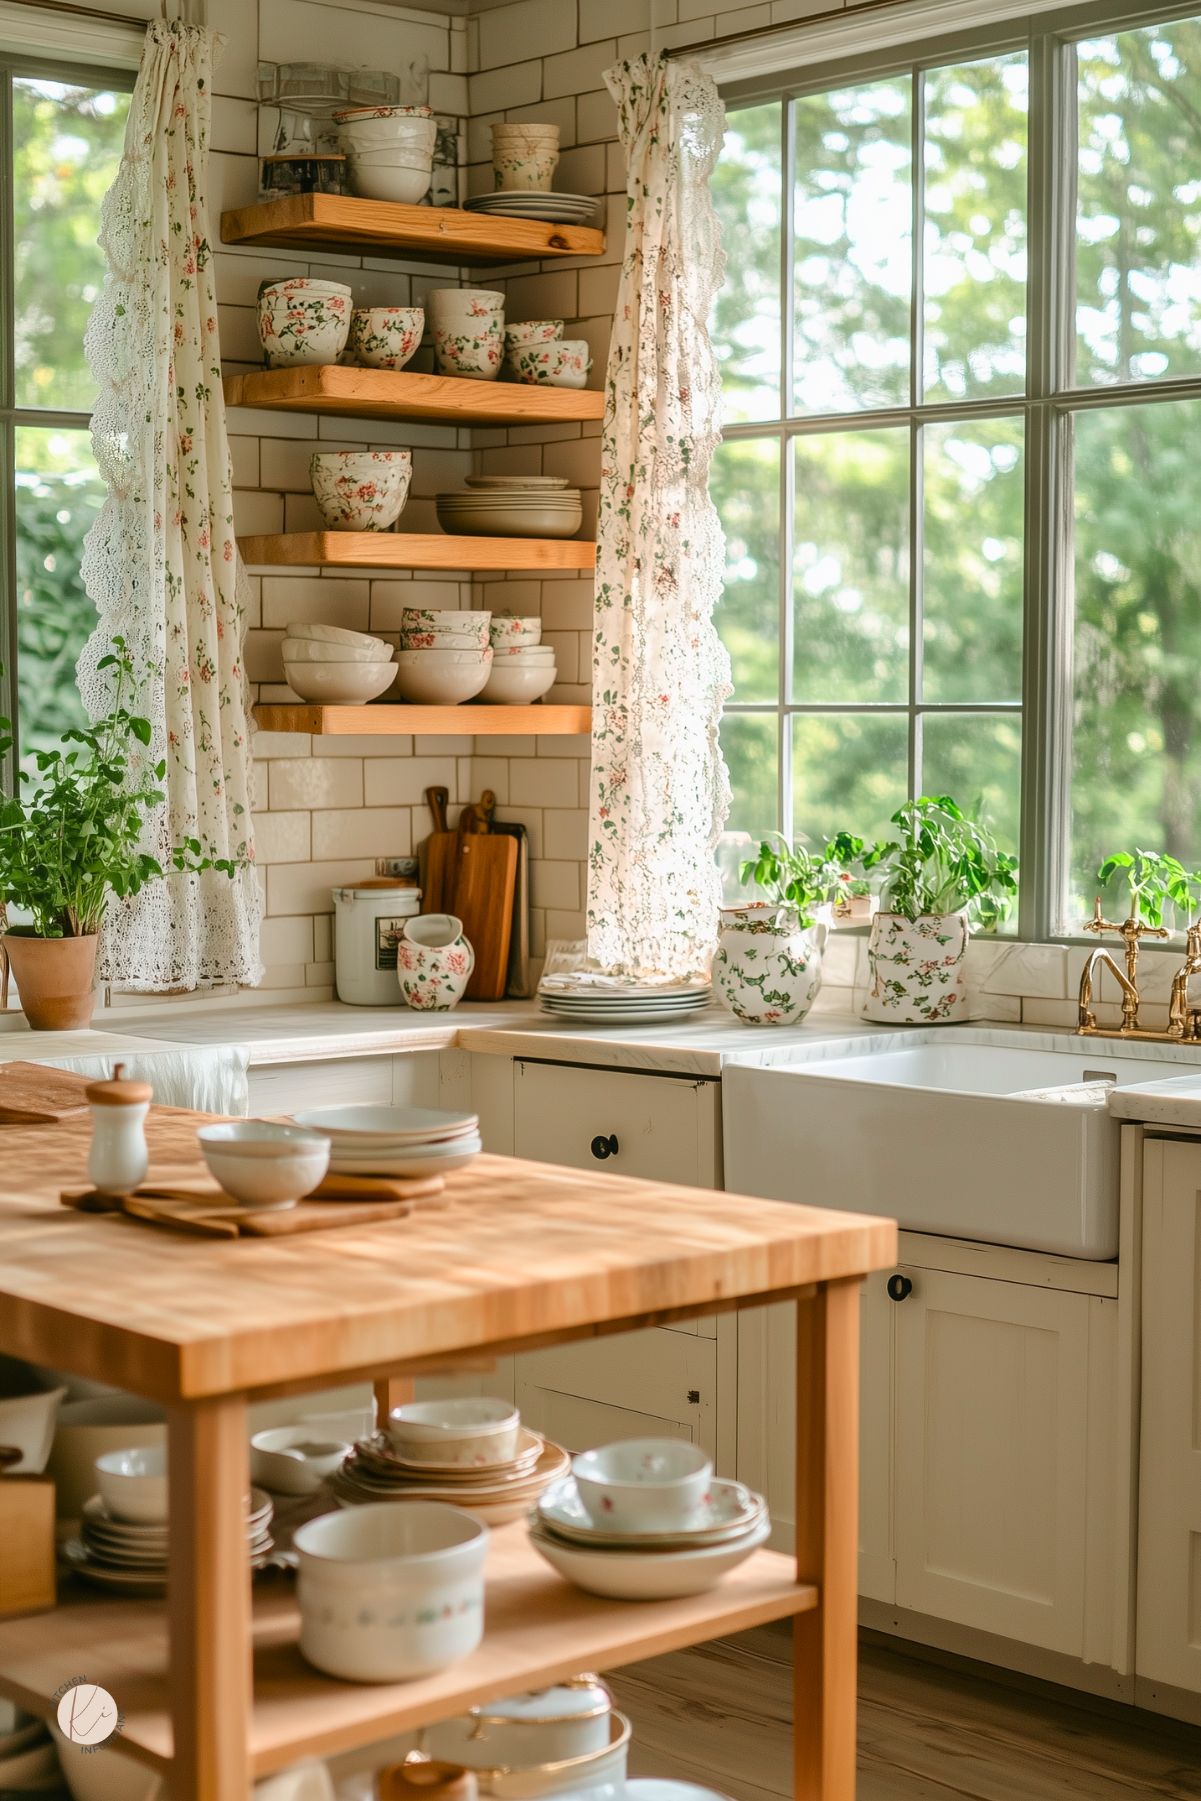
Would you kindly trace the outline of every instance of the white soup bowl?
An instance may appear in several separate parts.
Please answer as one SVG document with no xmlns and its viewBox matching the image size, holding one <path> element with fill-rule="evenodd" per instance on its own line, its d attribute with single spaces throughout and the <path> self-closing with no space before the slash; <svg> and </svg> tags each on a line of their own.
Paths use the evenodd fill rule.
<svg viewBox="0 0 1201 1801">
<path fill-rule="evenodd" d="M 399 651 L 396 661 L 396 688 L 406 702 L 428 705 L 457 705 L 474 698 L 486 683 L 492 664 L 492 650 L 418 650 Z"/>
<path fill-rule="evenodd" d="M 592 1522 L 618 1531 L 641 1532 L 677 1531 L 686 1527 L 709 1491 L 713 1464 L 701 1449 L 681 1440 L 643 1439 L 617 1443 L 573 1457 L 572 1468 L 581 1500 Z"/>
<path fill-rule="evenodd" d="M 365 705 L 386 692 L 394 680 L 395 666 L 390 659 L 360 663 L 294 661 L 284 656 L 284 672 L 286 681 L 298 698 L 317 704 L 342 705 Z"/>
<path fill-rule="evenodd" d="M 141 1446 L 112 1451 L 96 1458 L 95 1469 L 100 1494 L 110 1515 L 118 1521 L 140 1524 L 164 1524 L 168 1517 L 168 1488 L 166 1447 Z"/>
<path fill-rule="evenodd" d="M 321 1437 L 304 1423 L 266 1429 L 251 1437 L 251 1481 L 276 1494 L 307 1495 L 318 1491 L 326 1477 L 339 1467 L 351 1448 L 350 1443 Z"/>
<path fill-rule="evenodd" d="M 295 1127 L 261 1120 L 234 1120 L 198 1128 L 197 1136 L 207 1167 L 225 1193 L 249 1208 L 280 1208 L 291 1206 L 318 1186 L 329 1166 L 329 1144 L 317 1134 Z"/>
<path fill-rule="evenodd" d="M 528 705 L 540 699 L 554 686 L 557 676 L 556 664 L 552 661 L 548 664 L 494 664 L 479 698 L 486 702 L 504 705 Z"/>
<path fill-rule="evenodd" d="M 456 1397 L 438 1400 L 406 1403 L 392 1410 L 388 1422 L 388 1434 L 396 1450 L 409 1462 L 470 1467 L 485 1467 L 511 1460 L 516 1454 L 520 1430 L 520 1413 L 506 1401 L 488 1397 Z"/>
</svg>

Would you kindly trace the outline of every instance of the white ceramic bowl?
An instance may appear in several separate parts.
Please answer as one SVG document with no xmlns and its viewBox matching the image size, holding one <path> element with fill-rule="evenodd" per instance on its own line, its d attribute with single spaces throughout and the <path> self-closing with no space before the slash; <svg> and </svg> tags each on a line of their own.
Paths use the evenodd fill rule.
<svg viewBox="0 0 1201 1801">
<path fill-rule="evenodd" d="M 348 1442 L 320 1438 L 311 1427 L 301 1424 L 268 1429 L 253 1435 L 251 1439 L 251 1480 L 275 1494 L 306 1495 L 317 1492 L 328 1475 L 338 1468 L 352 1447 Z"/>
<path fill-rule="evenodd" d="M 285 679 L 299 699 L 314 703 L 334 705 L 363 705 L 379 697 L 392 685 L 396 668 L 390 660 L 367 663 L 295 662 L 284 658 Z"/>
<path fill-rule="evenodd" d="M 414 147 L 428 154 L 432 154 L 437 136 L 437 123 L 435 119 L 403 118 L 390 118 L 346 122 L 339 127 L 339 139 L 344 149 L 352 150 L 364 147 L 386 148 L 396 146 Z"/>
<path fill-rule="evenodd" d="M 413 118 L 433 118 L 432 108 L 424 104 L 409 105 L 370 105 L 340 109 L 333 114 L 335 122 L 339 125 L 367 120 L 408 117 Z"/>
<path fill-rule="evenodd" d="M 506 325 L 505 332 L 506 349 L 511 349 L 515 347 L 559 341 L 563 338 L 565 324 L 564 320 L 535 320 Z"/>
<path fill-rule="evenodd" d="M 495 664 L 480 694 L 481 701 L 504 705 L 526 705 L 536 702 L 553 687 L 557 678 L 557 670 L 553 660 L 550 664 L 514 665 Z"/>
<path fill-rule="evenodd" d="M 297 1127 L 256 1120 L 235 1120 L 199 1128 L 197 1135 L 208 1169 L 227 1194 L 248 1207 L 269 1208 L 290 1206 L 317 1187 L 329 1166 L 329 1142 Z"/>
<path fill-rule="evenodd" d="M 394 653 L 391 644 L 352 645 L 286 637 L 283 642 L 282 649 L 285 660 L 295 662 L 368 664 L 390 662 Z"/>
<path fill-rule="evenodd" d="M 418 204 L 429 189 L 432 170 L 432 162 L 421 168 L 408 168 L 373 164 L 361 165 L 357 158 L 350 158 L 349 162 L 351 185 L 359 197 L 403 204 Z"/>
<path fill-rule="evenodd" d="M 393 307 L 354 308 L 348 339 L 348 351 L 361 366 L 395 370 L 404 368 L 419 348 L 424 330 L 424 311 L 421 307 Z"/>
<path fill-rule="evenodd" d="M 458 705 L 475 697 L 486 684 L 492 664 L 491 649 L 479 650 L 419 650 L 399 652 L 396 661 L 396 688 L 404 700 L 414 704 L 435 705 Z"/>
<path fill-rule="evenodd" d="M 539 1554 L 568 1580 L 588 1592 L 622 1600 L 651 1600 L 683 1597 L 707 1591 L 769 1539 L 772 1524 L 766 1515 L 743 1539 L 699 1549 L 666 1552 L 598 1550 L 569 1545 L 536 1528 L 530 1532 L 530 1541 Z"/>
<path fill-rule="evenodd" d="M 39 1474 L 44 1470 L 51 1451 L 60 1406 L 68 1392 L 64 1387 L 0 1398 L 0 1446 L 15 1448 L 21 1453 L 21 1461 L 11 1467 L 14 1474 Z"/>
<path fill-rule="evenodd" d="M 679 1530 L 686 1525 L 708 1491 L 712 1475 L 712 1461 L 699 1447 L 677 1440 L 648 1438 L 624 1441 L 577 1455 L 571 1463 L 581 1501 L 592 1520 L 612 1530 L 643 1532 Z"/>
<path fill-rule="evenodd" d="M 484 1566 L 489 1536 L 488 1527 L 458 1509 L 436 1503 L 410 1502 L 402 1506 L 386 1501 L 328 1514 L 299 1527 L 293 1540 L 299 1559 L 300 1649 L 305 1659 L 327 1674 L 351 1681 L 376 1682 L 408 1680 L 439 1671 L 471 1653 L 482 1640 L 484 1619 Z"/>
<path fill-rule="evenodd" d="M 508 1461 L 516 1455 L 520 1428 L 520 1413 L 507 1402 L 493 1397 L 459 1397 L 405 1404 L 391 1411 L 386 1431 L 397 1450 L 406 1460 L 467 1468 L 484 1467 Z"/>
<path fill-rule="evenodd" d="M 333 530 L 382 531 L 391 527 L 405 506 L 412 477 L 412 454 L 410 450 L 378 451 L 343 451 L 316 453 L 310 460 L 310 478 L 318 507 L 327 526 Z"/>
<path fill-rule="evenodd" d="M 111 1451 L 137 1446 L 166 1446 L 165 1412 L 158 1404 L 133 1395 L 115 1394 L 67 1402 L 61 1407 L 47 1471 L 55 1481 L 57 1518 L 77 1520 L 86 1501 L 95 1493 L 95 1465 L 97 1458 Z"/>
<path fill-rule="evenodd" d="M 400 628 L 402 632 L 435 632 L 478 633 L 480 648 L 487 646 L 491 613 L 486 611 L 420 608 L 402 608 Z"/>
<path fill-rule="evenodd" d="M 354 645 L 373 645 L 381 650 L 390 649 L 385 640 L 368 634 L 353 631 L 347 628 L 322 623 L 302 622 L 290 622 L 286 628 L 287 636 L 294 640 L 309 640 L 320 643 Z"/>
<path fill-rule="evenodd" d="M 168 1479 L 165 1447 L 126 1447 L 97 1457 L 95 1471 L 100 1494 L 111 1516 L 118 1521 L 147 1525 L 166 1523 L 168 1516 Z"/>
<path fill-rule="evenodd" d="M 257 313 L 259 336 L 270 367 L 335 364 L 344 350 L 349 332 L 352 308 L 349 294 L 313 294 L 297 291 L 265 294 L 260 301 Z"/>
</svg>

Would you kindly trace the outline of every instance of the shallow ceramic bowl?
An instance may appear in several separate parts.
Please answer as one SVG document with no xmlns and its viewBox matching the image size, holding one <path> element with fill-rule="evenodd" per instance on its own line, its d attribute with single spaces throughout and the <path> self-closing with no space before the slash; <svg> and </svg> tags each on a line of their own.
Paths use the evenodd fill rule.
<svg viewBox="0 0 1201 1801">
<path fill-rule="evenodd" d="M 168 1517 L 168 1483 L 165 1447 L 126 1447 L 97 1457 L 95 1471 L 100 1494 L 111 1517 L 118 1521 L 144 1525 L 164 1524 Z"/>
<path fill-rule="evenodd" d="M 259 335 L 268 364 L 272 367 L 331 364 L 337 362 L 345 347 L 350 328 L 351 305 L 349 296 L 338 294 L 310 296 L 302 292 L 264 295 L 257 311 Z"/>
<path fill-rule="evenodd" d="M 67 1393 L 66 1387 L 0 1398 L 0 1445 L 18 1450 L 21 1454 L 21 1461 L 13 1466 L 13 1473 L 39 1474 L 44 1470 L 51 1451 L 60 1406 Z"/>
<path fill-rule="evenodd" d="M 460 1468 L 482 1468 L 510 1460 L 516 1454 L 520 1429 L 520 1413 L 507 1402 L 489 1397 L 457 1397 L 439 1400 L 407 1403 L 391 1411 L 387 1427 L 388 1435 L 399 1454 L 410 1462 L 450 1465 Z"/>
<path fill-rule="evenodd" d="M 352 451 L 317 453 L 310 460 L 310 474 L 314 495 L 326 525 L 333 530 L 386 531 L 398 518 L 407 500 L 412 474 L 412 456 L 409 450 L 391 451 Z"/>
<path fill-rule="evenodd" d="M 411 703 L 429 705 L 457 705 L 475 697 L 486 683 L 492 663 L 492 651 L 434 651 L 402 651 L 397 658 L 395 685 L 403 699 Z"/>
<path fill-rule="evenodd" d="M 505 329 L 506 349 L 562 340 L 565 327 L 564 320 L 534 320 L 507 325 Z"/>
<path fill-rule="evenodd" d="M 523 665 L 494 665 L 480 696 L 483 701 L 503 705 L 532 704 L 548 692 L 558 678 L 554 661 L 549 664 Z"/>
<path fill-rule="evenodd" d="M 488 631 L 492 615 L 489 611 L 421 608 L 406 607 L 401 610 L 401 632 L 418 631 L 480 633 L 480 647 L 487 645 Z"/>
<path fill-rule="evenodd" d="M 610 1549 L 594 1550 L 567 1544 L 538 1527 L 531 1528 L 530 1542 L 542 1557 L 572 1583 L 588 1592 L 622 1600 L 651 1600 L 683 1597 L 707 1591 L 769 1539 L 772 1527 L 766 1515 L 739 1540 L 696 1549 L 657 1552 L 640 1549 L 624 1552 Z"/>
<path fill-rule="evenodd" d="M 322 623 L 302 622 L 291 622 L 286 627 L 286 635 L 293 640 L 309 640 L 328 644 L 373 645 L 382 650 L 387 648 L 386 641 L 368 634 L 356 632 L 350 629 Z"/>
<path fill-rule="evenodd" d="M 571 1464 L 580 1498 L 591 1519 L 612 1529 L 645 1532 L 678 1530 L 684 1527 L 706 1496 L 712 1476 L 712 1461 L 700 1448 L 679 1440 L 636 1438 L 577 1455 Z"/>
<path fill-rule="evenodd" d="M 197 1135 L 208 1169 L 226 1193 L 249 1208 L 289 1207 L 317 1187 L 329 1167 L 329 1144 L 317 1134 L 270 1122 L 246 1120 L 200 1128 Z"/>
<path fill-rule="evenodd" d="M 458 1509 L 436 1503 L 410 1502 L 402 1506 L 387 1501 L 327 1514 L 300 1527 L 293 1538 L 299 1560 L 300 1650 L 308 1661 L 326 1674 L 352 1681 L 379 1682 L 413 1679 L 445 1668 L 474 1651 L 483 1636 L 484 1570 L 489 1528 Z"/>
<path fill-rule="evenodd" d="M 422 168 L 408 168 L 370 164 L 362 167 L 357 159 L 350 159 L 351 183 L 355 193 L 360 197 L 404 204 L 418 204 L 429 189 L 432 172 L 432 160 Z"/>
<path fill-rule="evenodd" d="M 251 1480 L 276 1494 L 305 1495 L 317 1492 L 328 1475 L 338 1468 L 352 1447 L 348 1442 L 318 1438 L 311 1427 L 300 1424 L 268 1429 L 251 1437 Z"/>
<path fill-rule="evenodd" d="M 393 663 L 389 660 L 368 663 L 294 662 L 285 657 L 284 666 L 286 681 L 301 700 L 336 705 L 361 705 L 379 697 L 391 686 L 395 672 Z"/>
<path fill-rule="evenodd" d="M 387 644 L 371 644 L 359 645 L 323 642 L 315 640 L 285 637 L 282 648 L 284 659 L 294 662 L 351 663 L 356 664 L 385 663 L 392 661 L 393 647 Z"/>
<path fill-rule="evenodd" d="M 398 370 L 404 368 L 419 348 L 424 329 L 424 309 L 417 307 L 374 307 L 353 310 L 347 350 L 361 366 Z"/>
</svg>

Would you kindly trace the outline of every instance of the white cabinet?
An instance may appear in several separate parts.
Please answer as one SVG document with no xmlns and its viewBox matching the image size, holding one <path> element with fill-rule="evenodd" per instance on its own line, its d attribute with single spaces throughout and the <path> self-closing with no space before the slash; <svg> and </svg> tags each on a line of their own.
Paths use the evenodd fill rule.
<svg viewBox="0 0 1201 1801">
<path fill-rule="evenodd" d="M 641 1073 L 521 1061 L 514 1066 L 514 1154 L 552 1163 L 692 1186 L 719 1186 L 720 1101 L 717 1083 Z"/>
<path fill-rule="evenodd" d="M 1201 1146 L 1194 1142 L 1147 1141 L 1144 1159 L 1142 1286 L 1143 1302 L 1136 1661 L 1138 1677 L 1201 1694 Z"/>
<path fill-rule="evenodd" d="M 248 1072 L 250 1114 L 262 1116 L 325 1106 L 357 1104 L 438 1106 L 440 1101 L 439 1056 L 437 1052 L 412 1052 L 396 1056 L 380 1055 L 252 1064 Z"/>
</svg>

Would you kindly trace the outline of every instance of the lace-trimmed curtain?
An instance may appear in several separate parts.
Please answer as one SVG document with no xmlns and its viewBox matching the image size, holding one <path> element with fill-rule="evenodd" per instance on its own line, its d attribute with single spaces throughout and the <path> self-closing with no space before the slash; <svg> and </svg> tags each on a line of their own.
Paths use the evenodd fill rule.
<svg viewBox="0 0 1201 1801">
<path fill-rule="evenodd" d="M 713 82 L 693 66 L 645 56 L 611 69 L 604 77 L 619 110 L 619 131 L 627 162 L 627 236 L 607 376 L 598 533 L 587 925 L 589 957 L 613 973 L 678 976 L 709 967 L 721 891 L 714 856 L 730 798 L 718 737 L 722 705 L 730 690 L 729 662 L 711 618 L 722 584 L 725 542 L 707 487 L 711 460 L 719 439 L 719 376 L 707 324 L 724 265 L 708 180 L 722 141 L 725 112 Z"/>
<path fill-rule="evenodd" d="M 247 618 L 246 585 L 234 538 L 231 467 L 225 421 L 206 190 L 214 36 L 196 25 L 164 21 L 150 24 L 129 114 L 122 165 L 104 205 L 101 238 L 110 272 L 89 324 L 85 348 L 100 391 L 92 424 L 93 448 L 109 495 L 85 545 L 82 576 L 99 618 L 77 667 L 81 695 L 93 720 L 111 706 L 112 673 L 97 668 L 115 636 L 124 637 L 138 674 L 135 708 L 151 719 L 152 738 L 141 764 L 143 774 L 164 762 L 166 803 L 149 821 L 144 849 L 168 869 L 173 846 L 197 840 L 205 856 L 239 860 L 237 875 L 172 873 L 129 901 L 111 900 L 101 941 L 101 976 L 123 989 L 148 992 L 259 980 L 259 892 L 253 864 L 250 735 L 242 650 Z"/>
</svg>

